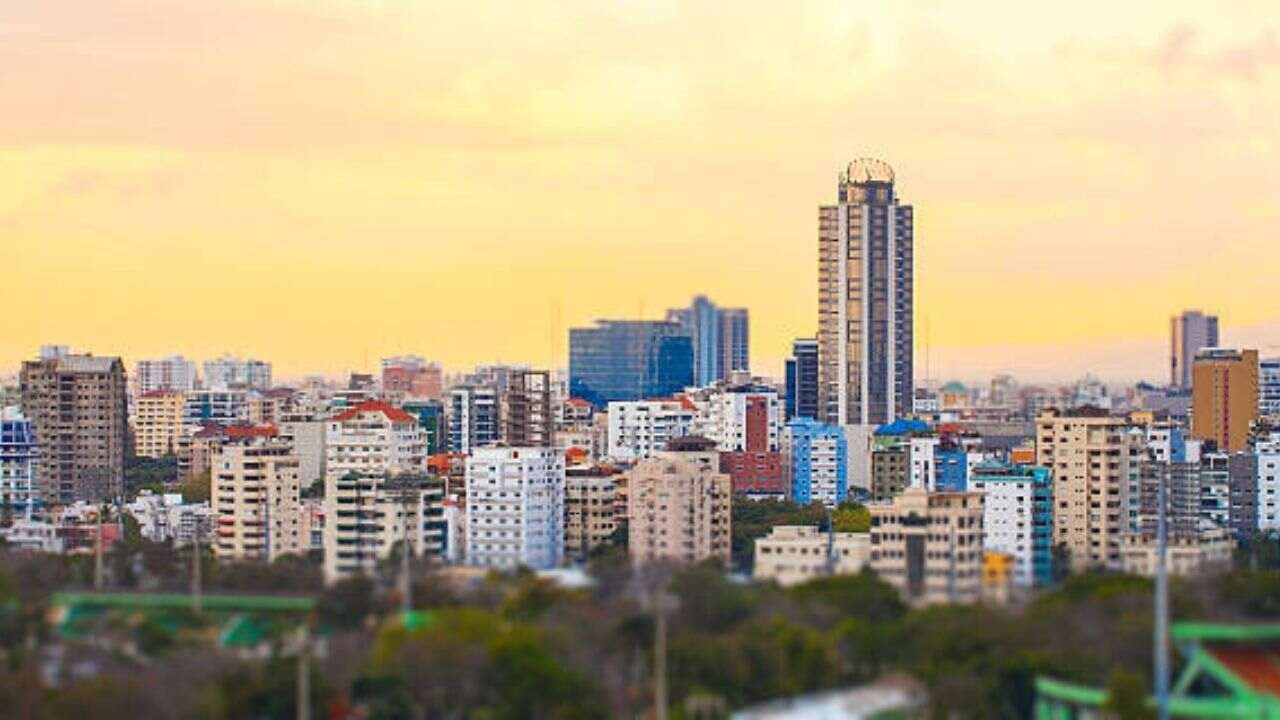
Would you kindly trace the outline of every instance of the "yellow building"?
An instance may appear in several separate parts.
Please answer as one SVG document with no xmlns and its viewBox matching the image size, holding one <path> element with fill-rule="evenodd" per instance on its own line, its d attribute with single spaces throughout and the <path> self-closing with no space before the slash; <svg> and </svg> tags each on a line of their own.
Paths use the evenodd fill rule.
<svg viewBox="0 0 1280 720">
<path fill-rule="evenodd" d="M 906 601 L 914 605 L 938 603 L 973 602 L 980 598 L 983 566 L 983 494 L 974 492 L 929 492 L 922 488 L 908 488 L 890 502 L 871 504 L 870 567 L 884 580 L 897 589 Z"/>
<path fill-rule="evenodd" d="M 1220 451 L 1231 452 L 1246 450 L 1251 424 L 1258 419 L 1258 389 L 1259 375 L 1258 354 L 1256 350 L 1237 350 L 1217 348 L 1206 348 L 1197 353 L 1192 369 L 1192 436 L 1198 439 L 1214 441 Z"/>
<path fill-rule="evenodd" d="M 181 392 L 158 390 L 142 394 L 136 401 L 134 418 L 135 454 L 141 457 L 159 458 L 176 454 L 183 433 L 183 418 L 184 396 Z"/>
</svg>

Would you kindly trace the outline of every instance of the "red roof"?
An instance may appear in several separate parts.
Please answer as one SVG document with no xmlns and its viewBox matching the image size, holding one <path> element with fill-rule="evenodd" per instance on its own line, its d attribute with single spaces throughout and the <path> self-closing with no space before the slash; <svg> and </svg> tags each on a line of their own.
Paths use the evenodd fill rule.
<svg viewBox="0 0 1280 720">
<path fill-rule="evenodd" d="M 566 400 L 566 404 L 571 405 L 577 407 L 581 407 L 588 408 L 592 405 L 587 401 L 580 398 L 572 397 Z"/>
<path fill-rule="evenodd" d="M 1257 692 L 1280 697 L 1280 648 L 1274 645 L 1255 647 L 1245 647 L 1221 645 L 1213 645 L 1205 648 L 1216 660 Z"/>
<path fill-rule="evenodd" d="M 153 398 L 173 396 L 181 395 L 182 393 L 173 390 L 161 389 L 148 391 L 142 394 L 141 398 Z"/>
<path fill-rule="evenodd" d="M 394 422 L 403 422 L 416 423 L 417 419 L 408 413 L 387 403 L 378 401 L 371 401 L 361 403 L 334 416 L 331 421 L 342 422 L 353 419 L 362 413 L 379 412 Z"/>
<path fill-rule="evenodd" d="M 253 426 L 246 425 L 244 426 L 229 426 L 223 429 L 226 437 L 231 438 L 268 437 L 276 436 L 278 432 L 277 428 L 273 425 Z"/>
</svg>

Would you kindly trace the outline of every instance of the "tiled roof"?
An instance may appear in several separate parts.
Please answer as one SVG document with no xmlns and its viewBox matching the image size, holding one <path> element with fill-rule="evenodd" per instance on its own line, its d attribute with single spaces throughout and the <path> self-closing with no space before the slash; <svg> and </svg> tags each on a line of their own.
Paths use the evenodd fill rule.
<svg viewBox="0 0 1280 720">
<path fill-rule="evenodd" d="M 334 416 L 331 420 L 335 422 L 343 422 L 356 418 L 362 413 L 379 412 L 394 422 L 407 422 L 412 423 L 417 422 L 416 418 L 410 414 L 385 402 L 371 401 L 361 403 Z"/>
</svg>

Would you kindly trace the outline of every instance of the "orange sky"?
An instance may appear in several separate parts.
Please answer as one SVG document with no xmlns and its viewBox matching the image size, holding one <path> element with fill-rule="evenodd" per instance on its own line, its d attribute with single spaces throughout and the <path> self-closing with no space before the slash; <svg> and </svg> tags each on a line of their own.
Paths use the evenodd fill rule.
<svg viewBox="0 0 1280 720">
<path fill-rule="evenodd" d="M 1227 340 L 1280 346 L 1280 133 L 1280 20 L 1272 0 L 1213 3 L 960 3 L 740 2 L 731 4 L 592 0 L 508 3 L 429 3 L 412 0 L 44 0 L 0 9 L 0 368 L 12 368 L 47 341 L 136 358 L 178 351 L 198 359 L 228 351 L 271 359 L 281 375 L 369 368 L 381 355 L 417 352 L 456 368 L 491 360 L 565 363 L 565 329 L 595 317 L 656 315 L 700 292 L 751 310 L 755 369 L 777 375 L 791 336 L 813 333 L 815 321 L 816 206 L 833 198 L 838 169 L 853 156 L 879 156 L 896 167 L 901 195 L 917 207 L 918 338 L 928 322 L 932 376 L 978 377 L 1000 369 L 1029 377 L 1073 377 L 1092 367 L 1109 377 L 1161 376 L 1168 316 L 1185 305 L 1219 312 Z"/>
</svg>

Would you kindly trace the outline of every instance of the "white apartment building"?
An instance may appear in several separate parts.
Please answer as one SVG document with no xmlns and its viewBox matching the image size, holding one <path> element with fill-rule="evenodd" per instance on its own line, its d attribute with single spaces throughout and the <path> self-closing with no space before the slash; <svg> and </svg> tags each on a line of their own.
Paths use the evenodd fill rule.
<svg viewBox="0 0 1280 720">
<path fill-rule="evenodd" d="M 1280 432 L 1272 432 L 1265 439 L 1261 439 L 1256 443 L 1255 450 L 1257 454 L 1257 492 L 1258 526 L 1260 530 L 1267 531 L 1280 530 Z"/>
<path fill-rule="evenodd" d="M 324 574 L 326 582 L 330 583 L 359 574 L 374 575 L 379 563 L 389 559 L 396 548 L 408 543 L 414 557 L 439 557 L 445 547 L 444 482 L 424 476 L 389 480 L 383 475 L 361 476 L 330 476 L 327 483 L 323 514 Z"/>
<path fill-rule="evenodd" d="M 135 396 L 141 396 L 147 393 L 157 391 L 188 392 L 196 388 L 197 379 L 195 362 L 186 359 L 181 355 L 172 355 L 161 359 L 141 360 L 137 362 L 133 379 Z"/>
<path fill-rule="evenodd" d="M 148 540 L 161 543 L 171 542 L 178 547 L 189 545 L 198 537 L 202 545 L 209 545 L 213 524 L 213 511 L 209 502 L 185 503 L 180 494 L 172 493 L 156 494 L 143 489 L 134 500 L 124 506 L 124 511 L 129 514 L 138 522 L 140 534 Z"/>
<path fill-rule="evenodd" d="M 620 402 L 615 401 L 608 404 L 608 459 L 620 462 L 633 462 L 640 459 L 651 457 L 664 450 L 671 439 L 692 434 L 696 415 L 694 406 L 689 401 L 664 399 Z"/>
<path fill-rule="evenodd" d="M 324 437 L 325 457 L 325 474 L 330 481 L 353 472 L 365 475 L 381 475 L 425 472 L 427 436 L 415 417 L 404 411 L 382 402 L 365 402 L 339 413 L 328 421 Z"/>
<path fill-rule="evenodd" d="M 217 536 L 213 546 L 215 554 L 220 559 L 241 560 L 256 559 L 270 562 L 283 555 L 300 553 L 306 545 L 302 535 L 300 485 L 298 474 L 298 460 L 289 444 L 274 436 L 260 434 L 224 444 L 211 459 L 212 511 L 217 520 Z"/>
<path fill-rule="evenodd" d="M 270 363 L 254 359 L 242 359 L 227 355 L 220 358 L 205 361 L 203 365 L 204 374 L 203 387 L 209 389 L 222 390 L 235 388 L 262 389 L 270 388 L 272 383 L 272 367 Z"/>
<path fill-rule="evenodd" d="M 563 455 L 554 448 L 487 447 L 475 449 L 466 464 L 466 557 L 468 565 L 507 569 L 523 566 L 533 569 L 546 569 L 558 566 L 564 558 L 564 535 L 565 466 Z"/>
<path fill-rule="evenodd" d="M 936 464 L 935 455 L 940 443 L 940 439 L 936 437 L 911 437 L 909 441 L 909 487 L 923 488 L 931 491 L 935 489 L 936 473 Z"/>
<path fill-rule="evenodd" d="M 766 451 L 776 451 L 780 449 L 782 434 L 781 413 L 776 389 L 756 386 L 716 386 L 696 392 L 691 401 L 697 407 L 693 429 L 690 434 L 702 436 L 716 441 L 718 450 L 726 452 L 743 451 L 748 447 L 747 435 L 748 413 L 758 413 L 763 416 L 766 433 Z"/>
<path fill-rule="evenodd" d="M 986 551 L 1002 553 L 1013 558 L 1012 583 L 1020 587 L 1030 587 L 1049 578 L 1037 576 L 1037 568 L 1043 572 L 1049 567 L 1052 533 L 1052 485 L 1049 472 L 1042 468 L 990 466 L 977 470 L 969 479 L 968 489 L 983 496 L 983 546 Z"/>
<path fill-rule="evenodd" d="M 183 424 L 199 427 L 210 424 L 227 425 L 247 424 L 249 419 L 246 397 L 246 391 L 235 389 L 199 389 L 184 394 Z"/>
<path fill-rule="evenodd" d="M 299 476 L 304 488 L 308 487 L 316 480 L 325 477 L 326 452 L 325 437 L 327 422 L 311 420 L 286 419 L 278 423 L 279 433 L 291 442 L 299 459 Z"/>
<path fill-rule="evenodd" d="M 768 536 L 755 540 L 753 579 L 760 581 L 772 580 L 785 587 L 802 583 L 829 575 L 849 575 L 859 573 L 866 565 L 870 556 L 870 533 L 834 533 L 831 537 L 814 526 L 774 526 Z"/>
<path fill-rule="evenodd" d="M 1273 357 L 1259 360 L 1259 416 L 1280 420 L 1280 358 Z"/>
</svg>

